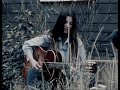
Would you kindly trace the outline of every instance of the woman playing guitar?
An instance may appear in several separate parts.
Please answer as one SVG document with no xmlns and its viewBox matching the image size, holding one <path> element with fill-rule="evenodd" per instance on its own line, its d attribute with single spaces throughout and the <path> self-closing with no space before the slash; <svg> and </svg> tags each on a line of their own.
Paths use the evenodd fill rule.
<svg viewBox="0 0 120 90">
<path fill-rule="evenodd" d="M 76 28 L 76 19 L 75 14 L 74 12 L 70 10 L 66 10 L 66 11 L 61 12 L 59 16 L 53 29 L 42 35 L 38 37 L 36 37 L 27 41 L 25 41 L 22 48 L 28 61 L 29 62 L 30 62 L 32 68 L 29 68 L 28 72 L 27 73 L 26 84 L 28 85 L 32 85 L 35 79 L 40 80 L 42 80 L 42 70 L 43 72 L 44 80 L 47 81 L 51 82 L 52 80 L 61 78 L 60 82 L 61 81 L 64 80 L 64 82 L 66 82 L 65 79 L 66 76 L 70 77 L 69 73 L 66 73 L 66 75 L 61 72 L 61 69 L 50 69 L 46 67 L 45 66 L 47 65 L 43 63 L 46 62 L 55 62 L 70 63 L 70 64 L 76 60 L 71 58 L 79 58 L 81 61 L 86 60 L 86 56 L 84 46 L 82 41 L 79 37 L 79 35 Z M 40 48 L 39 49 L 37 53 L 41 53 L 38 55 L 37 54 L 38 59 L 37 61 L 33 54 L 38 50 L 31 48 L 36 46 Z M 57 80 L 53 81 L 54 89 L 56 86 L 56 81 Z M 48 72 L 44 73 L 44 69 L 45 71 L 48 69 L 49 69 Z"/>
</svg>

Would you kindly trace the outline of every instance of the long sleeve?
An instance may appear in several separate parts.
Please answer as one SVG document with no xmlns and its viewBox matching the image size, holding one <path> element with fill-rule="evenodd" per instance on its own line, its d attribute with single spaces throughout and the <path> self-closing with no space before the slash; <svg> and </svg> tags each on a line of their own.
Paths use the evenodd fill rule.
<svg viewBox="0 0 120 90">
<path fill-rule="evenodd" d="M 45 47 L 49 47 L 51 42 L 51 38 L 52 39 L 50 35 L 43 35 L 39 37 L 36 37 L 27 41 L 25 41 L 22 48 L 24 52 L 25 55 L 29 55 L 29 54 L 33 53 L 32 46 L 39 46 L 43 47 L 41 46 Z"/>
</svg>

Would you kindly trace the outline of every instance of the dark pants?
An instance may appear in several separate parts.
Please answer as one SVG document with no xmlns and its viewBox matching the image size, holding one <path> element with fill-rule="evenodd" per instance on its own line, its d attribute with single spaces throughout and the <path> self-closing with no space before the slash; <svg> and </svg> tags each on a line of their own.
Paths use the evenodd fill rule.
<svg viewBox="0 0 120 90">
<path fill-rule="evenodd" d="M 28 72 L 27 78 L 26 85 L 28 85 L 32 86 L 35 81 L 38 80 L 42 80 L 42 75 L 41 71 L 34 68 L 30 68 Z"/>
</svg>

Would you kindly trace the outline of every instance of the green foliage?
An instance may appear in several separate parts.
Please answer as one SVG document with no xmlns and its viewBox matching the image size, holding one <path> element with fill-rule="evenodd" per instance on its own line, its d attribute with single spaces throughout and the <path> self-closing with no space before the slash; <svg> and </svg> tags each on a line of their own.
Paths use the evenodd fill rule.
<svg viewBox="0 0 120 90">
<path fill-rule="evenodd" d="M 7 25 L 3 28 L 2 37 L 2 67 L 3 83 L 4 85 L 9 86 L 9 84 L 14 82 L 14 81 L 18 80 L 18 82 L 22 80 L 22 72 L 24 59 L 22 58 L 24 58 L 24 54 L 22 50 L 22 46 L 25 40 L 27 40 L 34 36 L 34 31 L 32 30 L 33 26 L 33 25 L 32 21 L 31 23 L 29 17 L 31 17 L 31 15 L 30 11 L 26 10 L 24 14 L 18 17 L 17 18 L 18 22 L 19 20 L 18 25 L 12 26 L 14 25 L 10 26 L 12 25 Z"/>
</svg>

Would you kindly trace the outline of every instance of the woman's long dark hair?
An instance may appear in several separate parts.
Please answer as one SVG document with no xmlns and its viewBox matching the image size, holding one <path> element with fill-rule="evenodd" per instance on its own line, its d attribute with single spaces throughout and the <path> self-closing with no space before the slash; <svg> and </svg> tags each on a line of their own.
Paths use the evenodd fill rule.
<svg viewBox="0 0 120 90">
<path fill-rule="evenodd" d="M 51 32 L 52 34 L 52 36 L 56 42 L 60 36 L 61 38 L 64 37 L 64 26 L 66 19 L 67 16 L 71 16 L 72 18 L 72 22 L 73 20 L 72 25 L 72 27 L 70 31 L 70 39 L 69 39 L 73 50 L 76 52 L 74 52 L 77 56 L 77 48 L 78 46 L 77 37 L 76 22 L 76 17 L 74 11 L 70 10 L 72 11 L 68 10 L 64 10 L 66 11 L 62 11 L 58 17 L 58 18 L 54 27 Z"/>
</svg>

